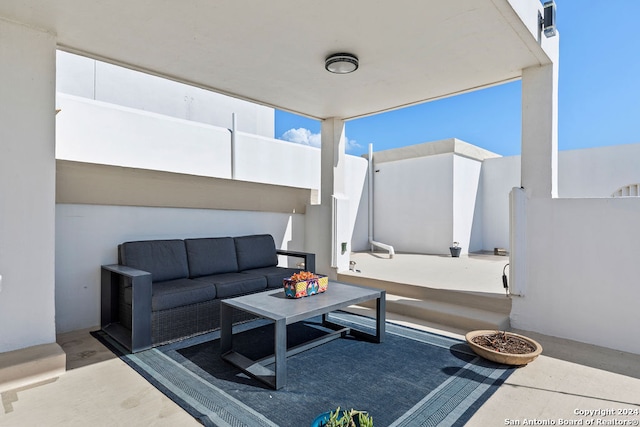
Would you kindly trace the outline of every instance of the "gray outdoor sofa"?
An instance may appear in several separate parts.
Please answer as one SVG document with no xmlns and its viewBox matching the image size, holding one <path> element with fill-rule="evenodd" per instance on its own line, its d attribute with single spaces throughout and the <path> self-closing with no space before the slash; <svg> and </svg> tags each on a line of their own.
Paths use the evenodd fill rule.
<svg viewBox="0 0 640 427">
<path fill-rule="evenodd" d="M 127 242 L 118 246 L 118 264 L 101 266 L 101 328 L 130 351 L 135 352 L 220 328 L 220 300 L 245 294 L 258 292 L 283 286 L 282 279 L 302 270 L 278 266 L 278 255 L 304 258 L 304 270 L 315 271 L 315 254 L 276 249 L 273 237 L 267 234 L 235 237 L 201 238 L 178 240 L 156 240 Z M 246 313 L 236 312 L 233 323 L 249 320 Z"/>
</svg>

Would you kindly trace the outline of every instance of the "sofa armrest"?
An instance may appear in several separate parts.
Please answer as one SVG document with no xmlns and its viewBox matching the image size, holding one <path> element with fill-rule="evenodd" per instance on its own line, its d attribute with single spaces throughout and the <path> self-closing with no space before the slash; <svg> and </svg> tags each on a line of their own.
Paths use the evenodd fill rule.
<svg viewBox="0 0 640 427">
<path fill-rule="evenodd" d="M 101 329 L 129 349 L 133 353 L 147 349 L 152 347 L 151 328 L 152 279 L 151 273 L 121 265 L 115 264 L 111 265 L 102 265 L 101 270 Z M 130 332 L 119 323 L 118 311 L 119 303 L 119 283 L 123 278 L 128 279 L 132 286 L 131 328 Z"/>
<path fill-rule="evenodd" d="M 303 258 L 305 265 L 305 270 L 315 273 L 315 254 L 311 253 L 296 251 L 285 250 L 281 249 L 277 249 L 277 254 L 282 255 Z"/>
</svg>

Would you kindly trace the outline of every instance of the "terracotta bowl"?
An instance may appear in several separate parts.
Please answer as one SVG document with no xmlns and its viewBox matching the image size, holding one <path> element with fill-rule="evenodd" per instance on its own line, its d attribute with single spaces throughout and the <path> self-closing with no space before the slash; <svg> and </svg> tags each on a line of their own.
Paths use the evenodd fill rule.
<svg viewBox="0 0 640 427">
<path fill-rule="evenodd" d="M 506 332 L 507 336 L 517 337 L 531 344 L 536 349 L 533 353 L 517 354 L 502 353 L 484 347 L 474 343 L 473 338 L 482 335 L 487 335 L 496 333 L 496 330 L 478 330 L 467 333 L 465 337 L 467 342 L 473 351 L 478 355 L 489 360 L 499 363 L 517 366 L 525 365 L 531 362 L 539 356 L 542 351 L 542 347 L 539 343 L 532 339 L 524 336 L 509 332 Z"/>
</svg>

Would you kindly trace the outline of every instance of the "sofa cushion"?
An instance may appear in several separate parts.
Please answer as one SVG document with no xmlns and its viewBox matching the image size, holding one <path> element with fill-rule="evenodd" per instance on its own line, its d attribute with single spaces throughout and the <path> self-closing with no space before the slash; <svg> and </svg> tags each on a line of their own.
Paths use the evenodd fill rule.
<svg viewBox="0 0 640 427">
<path fill-rule="evenodd" d="M 157 283 L 153 283 L 152 288 L 152 311 L 163 310 L 197 303 L 215 299 L 217 294 L 215 287 L 203 282 L 199 282 L 195 280 L 183 279 Z"/>
<path fill-rule="evenodd" d="M 120 258 L 122 264 L 151 273 L 153 282 L 160 282 L 188 277 L 188 269 L 187 256 L 185 246 L 183 240 L 155 240 L 151 241 L 142 241 L 126 242 L 120 245 Z"/>
<path fill-rule="evenodd" d="M 216 288 L 216 294 L 218 298 L 225 298 L 265 290 L 267 286 L 267 281 L 265 277 L 250 274 L 238 273 L 226 273 L 222 274 L 209 276 L 199 277 L 193 280 L 214 284 Z"/>
<path fill-rule="evenodd" d="M 234 240 L 230 237 L 224 237 L 220 238 L 185 239 L 185 243 L 187 254 L 190 277 L 195 277 L 234 272 L 238 272 L 238 268 Z"/>
<path fill-rule="evenodd" d="M 283 287 L 283 279 L 291 277 L 291 275 L 301 272 L 303 270 L 292 268 L 288 268 L 280 267 L 274 266 L 276 267 L 268 267 L 262 268 L 243 271 L 245 273 L 255 275 L 261 275 L 266 277 L 267 283 L 267 288 L 279 288 Z"/>
<path fill-rule="evenodd" d="M 169 281 L 152 283 L 152 311 L 158 311 L 197 303 L 215 299 L 216 295 L 216 289 L 214 285 L 189 279 L 179 279 Z M 124 289 L 124 299 L 126 304 L 131 305 L 132 301 L 132 288 L 128 287 Z"/>
<path fill-rule="evenodd" d="M 274 266 L 278 265 L 278 259 L 274 240 L 271 235 L 265 234 L 263 235 L 255 235 L 236 237 L 234 239 L 238 265 L 238 269 L 241 271 L 259 268 Z"/>
</svg>

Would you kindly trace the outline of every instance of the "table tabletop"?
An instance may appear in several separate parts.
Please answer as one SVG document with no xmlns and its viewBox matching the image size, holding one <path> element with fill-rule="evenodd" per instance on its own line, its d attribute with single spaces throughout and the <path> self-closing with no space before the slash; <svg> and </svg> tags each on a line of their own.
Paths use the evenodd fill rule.
<svg viewBox="0 0 640 427">
<path fill-rule="evenodd" d="M 286 323 L 289 324 L 353 304 L 381 297 L 385 291 L 378 289 L 352 285 L 334 281 L 329 281 L 327 291 L 318 294 L 296 299 L 286 297 L 283 289 L 278 289 L 222 300 L 221 303 L 258 315 L 265 318 L 275 320 L 286 319 Z"/>
</svg>

